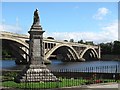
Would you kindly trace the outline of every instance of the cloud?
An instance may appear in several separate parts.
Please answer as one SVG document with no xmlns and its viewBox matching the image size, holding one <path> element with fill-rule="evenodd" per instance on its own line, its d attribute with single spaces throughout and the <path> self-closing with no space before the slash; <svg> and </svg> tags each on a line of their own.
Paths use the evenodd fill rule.
<svg viewBox="0 0 120 90">
<path fill-rule="evenodd" d="M 106 42 L 110 42 L 116 40 L 118 40 L 118 23 L 119 22 L 115 21 L 111 23 L 106 25 L 101 28 L 100 32 L 55 32 L 47 33 L 47 32 L 43 35 L 46 37 L 50 36 L 55 38 L 57 40 L 67 40 L 74 39 L 76 42 L 82 39 L 82 40 L 87 41 L 94 41 L 96 43 Z"/>
<path fill-rule="evenodd" d="M 19 24 L 19 19 L 20 18 L 16 17 L 16 21 L 15 24 L 6 24 L 6 20 L 4 19 L 2 19 L 2 24 L 0 24 L 0 31 L 4 31 L 16 33 L 21 33 L 19 34 L 23 33 L 23 29 L 22 28 Z"/>
<path fill-rule="evenodd" d="M 118 20 L 114 21 L 108 24 L 101 27 L 99 32 L 74 32 L 76 31 L 72 32 L 45 32 L 44 35 L 46 37 L 50 37 L 48 36 L 56 38 L 54 39 L 56 40 L 63 40 L 61 41 L 66 40 L 74 39 L 75 42 L 76 40 L 76 42 L 82 39 L 82 40 L 87 41 L 92 41 L 96 43 L 106 42 L 110 42 L 116 40 L 118 40 L 118 21 L 116 21 Z M 14 25 L 3 24 L 1 25 L 0 23 L 0 31 L 5 31 L 10 32 L 17 33 L 21 34 L 23 31 L 23 30 L 20 26 L 16 24 Z"/>
<path fill-rule="evenodd" d="M 109 9 L 102 7 L 104 8 L 100 8 L 98 9 L 96 14 L 92 16 L 94 17 L 93 18 L 97 20 L 101 20 L 110 12 Z"/>
<path fill-rule="evenodd" d="M 3 24 L 0 24 L 0 31 L 4 31 L 16 33 L 22 33 L 22 28 L 20 26 L 16 25 Z"/>
<path fill-rule="evenodd" d="M 99 40 L 103 42 L 108 42 L 116 40 L 118 40 L 118 24 L 117 20 L 113 22 L 108 24 L 109 25 L 106 25 L 100 29 L 102 30 L 99 34 Z"/>
</svg>

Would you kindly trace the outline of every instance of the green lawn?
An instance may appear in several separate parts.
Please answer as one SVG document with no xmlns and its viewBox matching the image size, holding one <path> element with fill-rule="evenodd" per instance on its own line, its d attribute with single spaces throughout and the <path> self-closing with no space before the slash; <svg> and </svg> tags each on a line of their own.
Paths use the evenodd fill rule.
<svg viewBox="0 0 120 90">
<path fill-rule="evenodd" d="M 21 88 L 53 88 L 64 87 L 77 86 L 82 85 L 80 84 L 84 84 L 88 81 L 87 80 L 77 79 L 61 79 L 61 81 L 59 82 L 36 82 L 22 83 L 16 83 L 13 81 L 6 81 L 2 83 L 2 86 L 7 87 Z"/>
<path fill-rule="evenodd" d="M 14 82 L 14 76 L 15 78 L 18 74 L 18 72 L 7 72 L 2 76 L 0 76 L 1 77 L 3 82 L 0 83 L 0 87 L 1 85 L 5 87 L 21 88 L 44 88 L 42 89 L 47 88 L 57 88 L 64 87 L 79 86 L 85 84 L 101 83 L 102 83 L 117 82 L 113 79 L 101 79 L 97 78 L 99 79 L 93 78 L 87 80 L 82 78 L 74 79 L 73 78 L 69 79 L 64 78 L 60 77 L 59 76 L 60 81 L 58 82 L 33 82 L 19 83 Z M 120 83 L 120 80 L 117 80 L 118 83 Z"/>
<path fill-rule="evenodd" d="M 21 88 L 57 88 L 64 87 L 79 86 L 85 84 L 92 84 L 93 80 L 92 83 L 90 80 L 80 79 L 59 79 L 62 81 L 58 82 L 31 82 L 21 83 L 17 83 L 13 81 L 6 81 L 2 82 L 2 86 L 6 87 Z M 101 83 L 115 82 L 115 80 L 105 79 L 101 81 L 103 82 Z M 119 84 L 120 80 L 117 81 Z"/>
</svg>

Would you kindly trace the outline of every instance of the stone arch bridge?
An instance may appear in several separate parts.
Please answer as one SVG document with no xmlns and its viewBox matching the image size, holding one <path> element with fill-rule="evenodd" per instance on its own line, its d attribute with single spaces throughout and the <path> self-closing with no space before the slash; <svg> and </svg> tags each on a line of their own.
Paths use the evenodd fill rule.
<svg viewBox="0 0 120 90">
<path fill-rule="evenodd" d="M 78 43 L 74 43 L 62 41 L 57 41 L 53 39 L 48 39 L 44 38 L 43 40 L 44 48 L 44 58 L 45 60 L 54 58 L 55 59 L 59 59 L 65 61 L 80 61 L 93 60 L 97 60 L 101 58 L 100 49 L 100 47 L 99 46 L 87 45 Z M 0 35 L 0 40 L 2 40 L 2 45 L 3 45 L 8 48 L 12 51 L 12 55 L 16 58 L 16 63 L 20 64 L 24 64 L 28 62 L 29 60 L 29 43 L 28 45 L 29 36 L 27 35 L 15 34 L 17 33 L 4 32 L 2 31 Z"/>
</svg>

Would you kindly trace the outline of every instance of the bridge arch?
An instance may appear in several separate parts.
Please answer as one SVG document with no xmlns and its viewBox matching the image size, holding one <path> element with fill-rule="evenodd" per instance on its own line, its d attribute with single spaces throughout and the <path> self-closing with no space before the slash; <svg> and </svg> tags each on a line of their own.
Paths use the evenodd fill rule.
<svg viewBox="0 0 120 90">
<path fill-rule="evenodd" d="M 2 45 L 3 45 L 9 49 L 11 50 L 12 55 L 16 58 L 15 62 L 18 64 L 26 64 L 27 62 L 28 59 L 29 61 L 29 56 L 28 55 L 29 51 L 28 53 L 29 48 L 28 44 L 25 42 L 17 38 L 18 39 L 16 39 L 12 37 L 3 37 L 1 38 L 0 39 L 1 41 L 2 39 Z"/>
<path fill-rule="evenodd" d="M 22 45 L 28 49 L 29 49 L 29 45 L 24 41 L 21 40 L 17 38 L 18 39 L 11 37 L 4 37 L 0 38 L 2 40 L 7 40 L 16 42 Z"/>
<path fill-rule="evenodd" d="M 78 54 L 77 53 L 73 47 L 67 44 L 59 44 L 55 46 L 45 54 L 45 59 L 47 59 L 51 56 L 49 55 L 53 55 L 51 54 L 53 53 L 58 49 L 64 47 L 68 48 L 66 49 L 69 50 L 69 51 L 72 55 L 74 59 L 74 60 L 78 60 L 79 58 Z"/>
<path fill-rule="evenodd" d="M 85 55 L 86 55 L 89 56 L 87 55 L 92 56 L 89 58 L 96 59 L 100 58 L 99 57 L 97 51 L 93 48 L 91 47 L 87 47 L 80 55 L 80 57 L 86 59 L 90 59 L 88 58 L 86 58 Z M 87 52 L 88 52 L 88 53 L 87 54 Z"/>
</svg>

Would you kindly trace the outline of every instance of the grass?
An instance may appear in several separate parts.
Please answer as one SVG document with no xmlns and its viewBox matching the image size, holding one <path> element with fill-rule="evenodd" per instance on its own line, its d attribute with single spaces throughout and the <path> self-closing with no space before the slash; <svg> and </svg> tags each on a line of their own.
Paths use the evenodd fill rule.
<svg viewBox="0 0 120 90">
<path fill-rule="evenodd" d="M 8 72 L 6 73 L 2 76 L 1 77 L 3 82 L 0 83 L 0 86 L 8 87 L 17 88 L 42 88 L 40 89 L 44 88 L 42 89 L 47 88 L 59 88 L 64 87 L 79 86 L 85 84 L 101 83 L 103 83 L 116 82 L 120 83 L 120 80 L 115 81 L 114 79 L 88 79 L 88 80 L 81 78 L 73 79 L 75 78 L 68 79 L 60 77 L 59 80 L 60 78 L 61 82 L 33 82 L 19 83 L 14 82 L 14 76 L 15 78 L 18 74 L 18 72 Z"/>
<path fill-rule="evenodd" d="M 67 87 L 75 86 L 79 86 L 86 83 L 87 81 L 88 80 L 74 79 L 61 79 L 61 82 L 36 82 L 22 83 L 16 83 L 13 81 L 6 81 L 2 83 L 2 86 L 7 87 L 20 88 L 54 88 Z"/>
<path fill-rule="evenodd" d="M 89 80 L 81 79 L 65 79 L 61 78 L 61 80 L 60 78 L 61 82 L 31 82 L 21 83 L 17 83 L 13 81 L 8 81 L 2 82 L 2 86 L 6 87 L 19 88 L 39 88 L 43 89 L 48 88 L 58 88 L 65 87 L 78 86 L 89 83 L 90 81 Z M 104 81 L 101 83 L 115 82 L 115 80 L 109 79 L 105 79 L 101 80 Z M 119 84 L 120 80 L 117 81 Z"/>
</svg>

